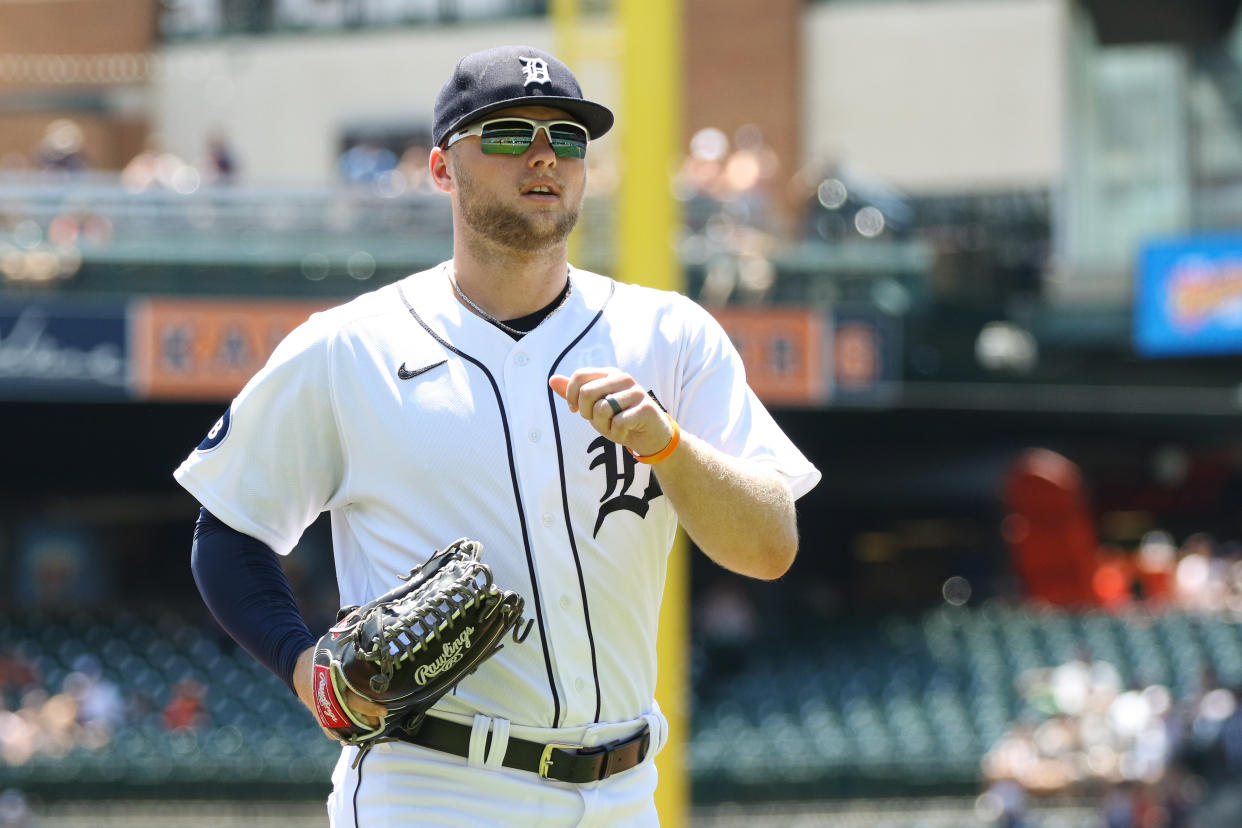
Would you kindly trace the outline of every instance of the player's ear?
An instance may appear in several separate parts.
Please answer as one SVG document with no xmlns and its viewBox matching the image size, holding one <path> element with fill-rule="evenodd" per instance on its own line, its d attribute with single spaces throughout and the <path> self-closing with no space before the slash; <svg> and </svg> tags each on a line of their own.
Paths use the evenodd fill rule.
<svg viewBox="0 0 1242 828">
<path fill-rule="evenodd" d="M 439 147 L 433 147 L 429 155 L 429 168 L 431 179 L 435 187 L 444 193 L 452 193 L 454 186 L 452 167 L 447 150 Z"/>
</svg>

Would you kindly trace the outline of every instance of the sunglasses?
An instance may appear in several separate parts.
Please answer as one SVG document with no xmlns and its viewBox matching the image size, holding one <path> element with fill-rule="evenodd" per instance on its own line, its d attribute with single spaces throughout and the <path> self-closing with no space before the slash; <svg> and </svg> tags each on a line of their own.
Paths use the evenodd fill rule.
<svg viewBox="0 0 1242 828">
<path fill-rule="evenodd" d="M 498 155 L 521 155 L 532 145 L 539 130 L 543 129 L 556 157 L 584 158 L 589 137 L 585 128 L 576 122 L 561 120 L 535 120 L 511 116 L 482 122 L 452 135 L 445 144 L 445 149 L 468 136 L 480 136 L 482 153 Z"/>
</svg>

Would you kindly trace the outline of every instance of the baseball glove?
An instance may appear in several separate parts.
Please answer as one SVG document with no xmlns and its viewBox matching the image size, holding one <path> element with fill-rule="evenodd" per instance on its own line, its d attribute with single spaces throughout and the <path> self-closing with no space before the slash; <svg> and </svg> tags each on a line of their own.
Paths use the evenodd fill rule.
<svg viewBox="0 0 1242 828">
<path fill-rule="evenodd" d="M 517 593 L 496 587 L 489 567 L 480 561 L 481 543 L 463 537 L 435 554 L 425 563 L 410 572 L 396 588 L 364 605 L 341 609 L 340 620 L 317 642 L 313 666 L 313 686 L 316 714 L 320 724 L 342 742 L 363 747 L 398 738 L 398 731 L 415 732 L 431 706 L 504 646 L 500 641 L 511 629 L 518 644 L 529 634 L 530 623 L 519 633 L 524 601 Z M 344 699 L 346 689 L 386 706 L 389 712 L 377 726 L 371 727 L 354 716 Z"/>
</svg>

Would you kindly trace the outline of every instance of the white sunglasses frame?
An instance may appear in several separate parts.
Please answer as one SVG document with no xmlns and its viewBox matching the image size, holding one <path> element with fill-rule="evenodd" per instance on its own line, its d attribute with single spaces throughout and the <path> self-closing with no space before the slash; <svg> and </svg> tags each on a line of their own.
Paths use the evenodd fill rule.
<svg viewBox="0 0 1242 828">
<path fill-rule="evenodd" d="M 504 116 L 502 117 L 490 118 L 453 134 L 444 144 L 444 150 L 468 136 L 477 136 L 481 138 L 484 128 L 493 123 L 509 121 L 515 121 L 528 124 L 534 127 L 531 138 L 532 146 L 541 128 L 545 132 L 549 145 L 553 145 L 550 128 L 556 125 L 568 125 L 581 129 L 586 136 L 588 145 L 591 139 L 589 131 L 583 124 L 575 121 L 564 119 L 543 120 L 527 118 L 518 116 Z M 531 148 L 529 144 L 522 152 L 512 155 L 521 155 Z M 557 157 L 579 157 L 574 155 L 564 156 Z M 510 154 L 508 153 L 490 153 L 494 154 Z"/>
</svg>

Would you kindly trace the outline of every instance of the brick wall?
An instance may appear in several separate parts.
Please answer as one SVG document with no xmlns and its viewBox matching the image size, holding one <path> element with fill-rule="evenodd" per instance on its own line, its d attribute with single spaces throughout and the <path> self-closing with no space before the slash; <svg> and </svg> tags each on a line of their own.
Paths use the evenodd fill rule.
<svg viewBox="0 0 1242 828">
<path fill-rule="evenodd" d="M 804 6 L 803 0 L 685 0 L 684 41 L 686 74 L 684 96 L 686 142 L 697 130 L 714 125 L 732 138 L 738 128 L 749 123 L 759 126 L 781 165 L 774 182 L 782 185 L 775 194 L 777 207 L 788 217 L 795 208 L 784 185 L 795 172 L 801 156 L 799 120 L 801 105 L 801 62 L 799 28 Z"/>
<path fill-rule="evenodd" d="M 131 112 L 116 112 L 110 93 L 121 87 L 145 83 L 143 57 L 149 53 L 155 37 L 156 0 L 2 0 L 0 8 L 0 167 L 8 167 L 35 161 L 46 127 L 58 119 L 72 119 L 82 131 L 85 153 L 92 169 L 117 169 L 141 149 L 146 119 Z"/>
</svg>

